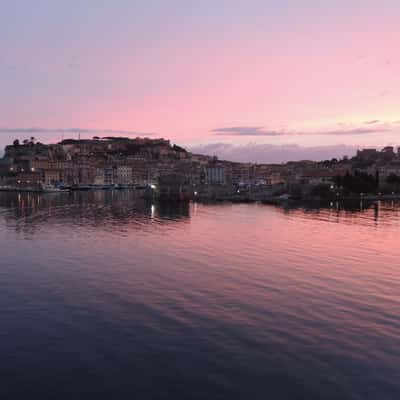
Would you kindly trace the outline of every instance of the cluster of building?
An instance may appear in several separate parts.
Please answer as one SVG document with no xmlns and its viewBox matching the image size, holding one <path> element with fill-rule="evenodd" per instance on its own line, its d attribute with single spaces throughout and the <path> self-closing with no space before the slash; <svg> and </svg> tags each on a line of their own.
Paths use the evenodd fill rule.
<svg viewBox="0 0 400 400">
<path fill-rule="evenodd" d="M 101 138 L 96 137 L 90 140 L 82 140 L 68 139 L 56 144 L 45 145 L 34 140 L 25 140 L 22 144 L 17 140 L 11 145 L 6 147 L 4 156 L 0 163 L 0 184 L 7 185 L 28 186 L 42 184 L 64 187 L 103 187 L 141 185 L 153 185 L 168 186 L 168 190 L 175 185 L 178 192 L 183 191 L 217 197 L 250 193 L 264 195 L 275 193 L 282 193 L 298 190 L 304 191 L 319 185 L 334 187 L 336 177 L 361 171 L 370 174 L 378 174 L 383 178 L 379 181 L 384 184 L 390 175 L 400 176 L 400 151 L 388 146 L 382 150 L 370 149 L 361 150 L 352 158 L 335 159 L 318 162 L 309 161 L 291 162 L 283 164 L 267 164 L 241 163 L 219 160 L 215 157 L 193 154 L 165 139 L 111 137 Z"/>
<path fill-rule="evenodd" d="M 79 140 L 69 139 L 56 144 L 46 145 L 32 141 L 22 144 L 17 141 L 12 145 L 6 147 L 4 156 L 0 163 L 0 174 L 4 181 L 21 185 L 42 183 L 65 186 L 106 185 L 128 185 L 149 183 L 157 180 L 160 172 L 168 172 L 178 165 L 188 162 L 188 153 L 183 149 L 177 146 L 172 146 L 169 141 L 162 139 L 155 139 L 139 138 L 133 139 L 113 138 L 95 138 L 91 140 Z"/>
</svg>

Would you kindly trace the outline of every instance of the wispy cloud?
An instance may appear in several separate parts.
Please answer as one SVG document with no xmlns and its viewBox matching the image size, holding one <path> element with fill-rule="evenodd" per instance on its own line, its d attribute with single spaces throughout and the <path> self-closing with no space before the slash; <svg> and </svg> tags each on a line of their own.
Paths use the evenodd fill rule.
<svg viewBox="0 0 400 400">
<path fill-rule="evenodd" d="M 216 135 L 239 136 L 277 136 L 286 135 L 287 133 L 283 131 L 268 130 L 261 126 L 237 126 L 233 127 L 229 127 L 217 128 L 212 130 Z"/>
<path fill-rule="evenodd" d="M 349 128 L 337 129 L 324 131 L 304 133 L 301 134 L 318 135 L 331 135 L 335 136 L 358 135 L 365 135 L 383 132 L 389 131 L 391 128 L 387 126 L 374 126 L 372 127 L 365 127 Z"/>
<path fill-rule="evenodd" d="M 244 126 L 224 127 L 213 129 L 212 131 L 215 135 L 234 136 L 250 136 L 254 137 L 261 136 L 298 136 L 313 135 L 322 136 L 326 135 L 331 136 L 362 135 L 374 134 L 389 131 L 393 129 L 396 122 L 389 123 L 378 120 L 372 120 L 370 121 L 366 121 L 358 126 L 341 123 L 337 124 L 338 128 L 323 130 L 302 130 L 304 131 L 277 129 L 268 129 L 262 126 Z"/>
<path fill-rule="evenodd" d="M 142 132 L 126 130 L 100 129 L 71 128 L 57 128 L 53 129 L 32 127 L 30 128 L 0 128 L 0 133 L 15 134 L 26 134 L 30 135 L 63 133 L 64 134 L 75 134 L 75 135 L 79 133 L 83 134 L 98 135 L 115 135 L 138 136 L 151 136 L 156 133 L 150 132 Z"/>
</svg>

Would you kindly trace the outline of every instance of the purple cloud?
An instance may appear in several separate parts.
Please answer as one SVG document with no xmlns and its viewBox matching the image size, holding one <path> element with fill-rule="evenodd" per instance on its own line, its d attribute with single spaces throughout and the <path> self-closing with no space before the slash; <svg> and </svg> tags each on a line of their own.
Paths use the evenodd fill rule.
<svg viewBox="0 0 400 400">
<path fill-rule="evenodd" d="M 388 131 L 391 128 L 381 125 L 383 126 L 376 126 L 368 128 L 363 127 L 353 128 L 347 128 L 332 130 L 310 133 L 307 134 L 322 135 L 335 135 L 339 136 L 352 135 L 360 135 L 371 134 Z"/>
<path fill-rule="evenodd" d="M 277 163 L 291 161 L 310 160 L 317 161 L 334 158 L 340 158 L 346 155 L 353 156 L 359 147 L 341 144 L 337 145 L 305 147 L 295 144 L 288 144 L 280 145 L 251 143 L 243 145 L 235 145 L 228 143 L 213 143 L 202 145 L 194 146 L 188 149 L 194 153 L 214 156 L 218 156 L 220 159 L 239 162 Z"/>
<path fill-rule="evenodd" d="M 212 130 L 216 135 L 239 136 L 280 136 L 288 134 L 284 131 L 267 130 L 261 126 L 236 126 L 234 127 L 229 127 L 217 128 Z"/>
<path fill-rule="evenodd" d="M 337 136 L 352 135 L 360 135 L 371 134 L 388 131 L 392 129 L 391 124 L 386 123 L 382 123 L 378 120 L 374 120 L 372 121 L 367 121 L 361 126 L 351 126 L 344 123 L 339 123 L 337 129 L 322 131 L 312 131 L 268 130 L 261 126 L 246 126 L 228 127 L 213 129 L 212 131 L 215 135 L 238 136 L 293 136 L 316 135 L 320 136 L 327 135 Z"/>
</svg>

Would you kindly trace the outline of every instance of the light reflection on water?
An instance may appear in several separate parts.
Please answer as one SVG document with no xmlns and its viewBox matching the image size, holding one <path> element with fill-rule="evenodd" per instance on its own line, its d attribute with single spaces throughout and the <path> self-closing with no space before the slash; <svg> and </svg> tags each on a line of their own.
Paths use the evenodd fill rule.
<svg viewBox="0 0 400 400">
<path fill-rule="evenodd" d="M 400 208 L 394 202 L 346 209 L 340 205 L 324 208 L 281 208 L 259 205 L 202 205 L 196 204 L 152 205 L 134 197 L 131 192 L 91 192 L 86 193 L 35 195 L 0 194 L 0 307 L 3 323 L 0 335 L 1 375 L 5 377 L 0 394 L 9 397 L 71 398 L 76 396 L 107 398 L 128 395 L 138 398 L 221 398 L 394 399 L 400 397 L 400 297 L 399 244 Z"/>
</svg>

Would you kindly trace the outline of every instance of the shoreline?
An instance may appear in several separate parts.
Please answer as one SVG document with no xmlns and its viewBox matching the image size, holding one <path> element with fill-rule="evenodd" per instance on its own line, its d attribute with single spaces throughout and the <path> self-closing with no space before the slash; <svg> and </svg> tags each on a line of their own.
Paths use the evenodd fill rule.
<svg viewBox="0 0 400 400">
<path fill-rule="evenodd" d="M 156 201 L 160 203 L 179 203 L 192 201 L 196 203 L 209 204 L 225 203 L 240 204 L 250 204 L 255 203 L 260 204 L 281 206 L 290 205 L 313 204 L 329 204 L 339 202 L 345 203 L 387 201 L 400 201 L 400 194 L 372 194 L 343 196 L 332 198 L 323 198 L 313 197 L 295 198 L 288 196 L 274 196 L 262 198 L 257 198 L 250 196 L 245 197 L 235 196 L 208 197 L 204 196 L 194 196 L 191 198 L 167 198 L 159 196 L 155 193 L 145 195 L 143 188 L 127 187 L 116 187 L 112 188 L 108 187 L 95 187 L 69 188 L 57 190 L 43 190 L 39 188 L 35 188 L 29 187 L 25 188 L 5 187 L 0 187 L 0 193 L 25 193 L 48 194 L 70 194 L 76 192 L 101 192 L 124 191 L 133 191 L 142 194 L 144 199 Z"/>
</svg>

